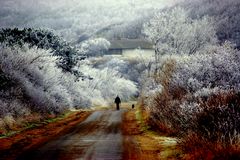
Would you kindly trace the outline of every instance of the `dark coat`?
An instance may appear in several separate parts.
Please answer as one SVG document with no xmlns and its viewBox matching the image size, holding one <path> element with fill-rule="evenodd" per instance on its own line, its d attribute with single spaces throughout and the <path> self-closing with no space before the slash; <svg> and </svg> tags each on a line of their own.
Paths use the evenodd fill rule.
<svg viewBox="0 0 240 160">
<path fill-rule="evenodd" d="M 115 103 L 117 104 L 121 103 L 121 101 L 119 97 L 117 96 L 115 99 Z"/>
</svg>

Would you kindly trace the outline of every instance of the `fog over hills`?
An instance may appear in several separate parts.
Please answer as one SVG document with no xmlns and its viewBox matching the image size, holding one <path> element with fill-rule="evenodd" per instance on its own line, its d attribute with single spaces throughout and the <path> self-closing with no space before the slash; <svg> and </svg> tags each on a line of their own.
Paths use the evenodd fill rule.
<svg viewBox="0 0 240 160">
<path fill-rule="evenodd" d="M 21 28 L 26 27 L 36 27 L 52 29 L 56 31 L 68 40 L 73 41 L 78 40 L 82 36 L 88 37 L 95 33 L 98 33 L 107 30 L 107 36 L 110 37 L 115 36 L 109 32 L 109 28 L 118 31 L 125 28 L 129 25 L 134 26 L 142 22 L 142 19 L 155 11 L 167 6 L 174 4 L 174 0 L 169 1 L 159 0 L 123 0 L 119 1 L 115 0 L 80 0 L 43 0 L 39 1 L 29 0 L 2 0 L 0 3 L 0 27 L 17 27 Z"/>
</svg>

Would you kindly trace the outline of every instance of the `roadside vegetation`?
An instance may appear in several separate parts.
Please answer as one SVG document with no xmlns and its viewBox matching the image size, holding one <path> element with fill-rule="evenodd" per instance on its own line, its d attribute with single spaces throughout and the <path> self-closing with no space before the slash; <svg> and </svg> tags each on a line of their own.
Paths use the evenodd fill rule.
<svg viewBox="0 0 240 160">
<path fill-rule="evenodd" d="M 3 128 L 6 130 L 2 130 L 0 134 L 0 138 L 5 138 L 13 136 L 16 134 L 23 132 L 27 130 L 31 130 L 41 126 L 56 122 L 60 120 L 66 119 L 69 116 L 75 112 L 72 111 L 68 111 L 57 116 L 54 114 L 45 115 L 45 117 L 41 116 L 41 115 L 36 113 L 28 116 L 16 118 L 15 119 L 12 117 L 4 117 L 5 122 L 4 126 Z M 3 123 L 4 123 L 4 122 L 0 122 Z"/>
<path fill-rule="evenodd" d="M 232 35 L 237 35 L 235 28 L 235 21 L 227 21 L 233 18 L 231 14 L 237 10 L 231 10 L 232 2 L 238 10 L 240 3 L 237 1 L 218 3 L 224 1 L 218 0 L 203 0 L 201 1 L 185 2 L 179 5 L 163 10 L 158 13 L 147 23 L 144 26 L 143 32 L 149 40 L 155 44 L 155 62 L 152 68 L 151 76 L 146 77 L 147 81 L 141 95 L 145 108 L 149 113 L 149 124 L 154 128 L 162 132 L 179 139 L 178 143 L 185 153 L 182 159 L 240 159 L 240 132 L 239 128 L 240 120 L 240 98 L 239 94 L 240 74 L 240 53 L 238 49 L 238 38 Z M 225 27 L 230 27 L 233 29 L 227 31 L 222 24 L 225 23 Z M 239 19 L 240 17 L 234 14 L 234 20 Z M 224 16 L 224 22 L 218 22 Z"/>
<path fill-rule="evenodd" d="M 94 48 L 97 53 L 106 47 L 100 42 L 94 45 L 90 45 L 91 51 L 89 51 L 89 47 L 83 51 L 83 50 L 75 48 L 52 32 L 47 30 L 21 29 L 13 28 L 15 29 L 2 29 L 0 33 L 1 44 L 0 45 L 0 80 L 1 84 L 0 93 L 0 124 L 1 132 L 5 133 L 12 128 L 11 125 L 18 123 L 16 119 L 27 117 L 32 117 L 32 115 L 38 115 L 35 117 L 43 118 L 49 115 L 57 115 L 72 109 L 79 109 L 88 108 L 100 105 L 108 105 L 112 103 L 112 99 L 118 94 L 123 100 L 127 100 L 133 97 L 137 94 L 137 87 L 134 82 L 126 78 L 122 77 L 122 73 L 115 69 L 113 69 L 108 66 L 102 66 L 101 69 L 93 67 L 87 52 L 91 55 Z"/>
</svg>

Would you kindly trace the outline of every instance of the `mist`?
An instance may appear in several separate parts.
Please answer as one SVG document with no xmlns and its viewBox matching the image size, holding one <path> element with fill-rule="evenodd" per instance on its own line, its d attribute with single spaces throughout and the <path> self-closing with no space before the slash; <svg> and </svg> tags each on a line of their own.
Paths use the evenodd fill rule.
<svg viewBox="0 0 240 160">
<path fill-rule="evenodd" d="M 105 29 L 110 30 L 116 27 L 127 26 L 128 24 L 137 23 L 154 12 L 164 7 L 173 5 L 177 1 L 175 0 L 168 1 L 164 0 L 123 0 L 119 1 L 115 0 L 90 0 L 43 0 L 39 1 L 29 0 L 1 0 L 0 5 L 0 28 L 11 28 L 15 27 L 20 28 L 28 27 L 37 28 L 44 28 L 53 30 L 57 33 L 62 36 L 69 41 L 75 41 L 79 39 L 79 37 L 84 36 L 88 37 L 100 31 Z"/>
</svg>

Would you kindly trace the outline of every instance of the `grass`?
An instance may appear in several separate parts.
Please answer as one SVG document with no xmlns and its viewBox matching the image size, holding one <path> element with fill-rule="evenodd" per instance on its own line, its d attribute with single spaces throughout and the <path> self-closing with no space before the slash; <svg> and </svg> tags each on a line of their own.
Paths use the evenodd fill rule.
<svg viewBox="0 0 240 160">
<path fill-rule="evenodd" d="M 21 130 L 17 131 L 10 131 L 4 134 L 0 134 L 0 139 L 5 138 L 11 137 L 12 136 L 23 131 L 24 130 Z"/>
<path fill-rule="evenodd" d="M 145 112 L 147 111 L 142 110 L 141 106 L 137 105 L 136 107 L 135 114 L 136 119 L 144 136 L 147 137 L 151 137 L 149 138 L 154 139 L 155 142 L 157 142 L 161 149 L 160 155 L 161 159 L 176 159 L 182 157 L 183 153 L 182 152 L 177 146 L 177 141 L 179 141 L 175 138 L 166 136 L 156 131 L 155 131 L 148 125 L 147 121 L 148 115 L 149 117 L 148 113 Z"/>
<path fill-rule="evenodd" d="M 0 134 L 0 139 L 3 138 L 7 138 L 13 136 L 26 130 L 33 129 L 41 126 L 46 125 L 50 123 L 53 123 L 63 119 L 67 117 L 74 112 L 76 111 L 66 111 L 66 112 L 55 117 L 47 118 L 42 121 L 26 122 L 22 125 L 24 126 L 22 127 L 17 130 L 10 130 L 7 132 L 3 134 Z"/>
<path fill-rule="evenodd" d="M 145 119 L 143 118 L 143 114 L 141 110 L 140 106 L 136 106 L 137 109 L 135 113 L 136 119 L 141 128 L 141 131 L 146 132 L 144 131 L 148 131 L 150 127 L 145 123 Z"/>
</svg>

